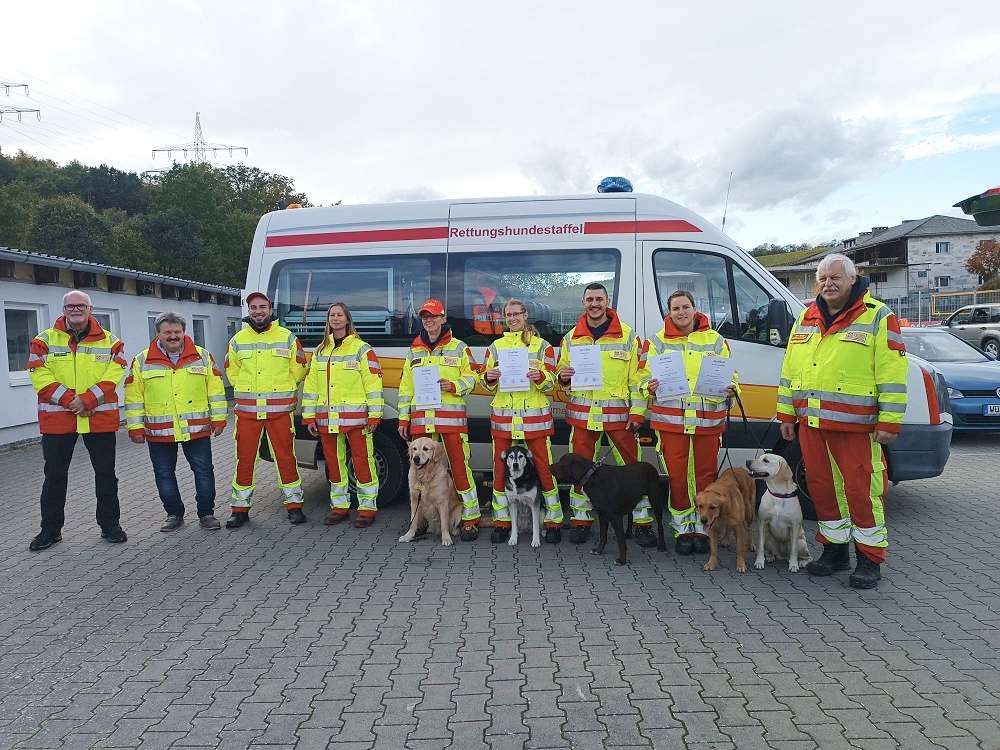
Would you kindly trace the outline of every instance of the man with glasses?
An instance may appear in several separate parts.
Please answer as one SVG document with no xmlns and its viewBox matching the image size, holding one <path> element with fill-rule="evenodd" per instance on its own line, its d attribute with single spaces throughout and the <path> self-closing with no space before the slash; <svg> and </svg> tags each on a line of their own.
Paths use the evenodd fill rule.
<svg viewBox="0 0 1000 750">
<path fill-rule="evenodd" d="M 63 297 L 63 314 L 51 327 L 31 340 L 28 367 L 32 383 L 38 394 L 39 425 L 44 463 L 44 481 L 41 496 L 41 531 L 28 545 L 31 551 L 44 550 L 61 540 L 70 464 L 78 436 L 82 436 L 94 469 L 97 501 L 96 518 L 104 539 L 112 543 L 124 543 L 128 538 L 120 525 L 118 482 L 115 472 L 116 434 L 120 421 L 117 388 L 123 380 L 127 366 L 123 343 L 111 333 L 103 329 L 93 317 L 90 296 L 74 289 Z"/>
</svg>

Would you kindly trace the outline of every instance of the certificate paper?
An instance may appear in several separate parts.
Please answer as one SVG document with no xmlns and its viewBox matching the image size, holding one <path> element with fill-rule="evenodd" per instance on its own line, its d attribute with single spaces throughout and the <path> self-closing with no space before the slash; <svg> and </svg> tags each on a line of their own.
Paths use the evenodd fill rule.
<svg viewBox="0 0 1000 750">
<path fill-rule="evenodd" d="M 683 361 L 683 354 L 675 351 L 650 357 L 647 361 L 652 378 L 658 380 L 658 387 L 655 395 L 657 399 L 667 398 L 688 397 L 690 393 L 687 376 Z"/>
<path fill-rule="evenodd" d="M 570 365 L 575 372 L 571 377 L 570 387 L 574 390 L 600 390 L 603 382 L 600 348 L 598 345 L 582 345 L 570 347 Z"/>
<path fill-rule="evenodd" d="M 498 389 L 502 392 L 521 392 L 530 390 L 530 382 L 527 376 L 529 368 L 528 348 L 514 348 L 512 349 L 502 349 L 498 351 L 498 365 L 501 372 Z"/>
<path fill-rule="evenodd" d="M 438 382 L 440 378 L 440 371 L 438 365 L 427 365 L 414 368 L 412 372 L 414 391 L 414 402 L 417 407 L 432 408 L 442 406 L 441 388 Z"/>
<path fill-rule="evenodd" d="M 710 356 L 702 359 L 699 375 L 693 390 L 694 395 L 708 398 L 723 399 L 727 397 L 725 389 L 732 384 L 733 375 L 735 370 L 735 363 L 729 358 Z"/>
</svg>

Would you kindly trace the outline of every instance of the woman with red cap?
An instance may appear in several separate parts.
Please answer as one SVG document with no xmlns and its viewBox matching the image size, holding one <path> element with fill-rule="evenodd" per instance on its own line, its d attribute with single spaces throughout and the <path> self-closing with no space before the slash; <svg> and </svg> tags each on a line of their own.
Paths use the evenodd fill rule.
<svg viewBox="0 0 1000 750">
<path fill-rule="evenodd" d="M 689 291 L 677 290 L 668 297 L 668 314 L 664 321 L 664 329 L 645 342 L 640 373 L 642 379 L 640 387 L 653 399 L 649 410 L 650 425 L 658 434 L 658 448 L 670 480 L 670 509 L 676 552 L 683 555 L 708 552 L 708 541 L 700 527 L 694 501 L 695 495 L 714 481 L 717 475 L 719 446 L 725 423 L 727 400 L 690 395 L 704 359 L 711 356 L 730 357 L 730 349 L 725 339 L 712 328 L 707 317 L 696 310 L 694 298 Z M 669 352 L 679 352 L 682 356 L 688 383 L 688 395 L 656 395 L 662 384 L 649 373 L 649 358 Z M 733 383 L 725 390 L 730 397 L 739 392 L 734 371 Z"/>
<path fill-rule="evenodd" d="M 475 366 L 470 349 L 464 342 L 452 336 L 451 327 L 447 324 L 444 305 L 434 298 L 423 304 L 418 313 L 424 329 L 411 345 L 405 361 L 398 392 L 399 433 L 402 438 L 430 437 L 443 442 L 458 492 L 463 504 L 461 541 L 477 540 L 480 514 L 478 497 L 469 463 L 470 455 L 465 397 L 476 385 Z M 440 404 L 420 403 L 416 397 L 413 373 L 416 368 L 437 367 Z"/>
</svg>

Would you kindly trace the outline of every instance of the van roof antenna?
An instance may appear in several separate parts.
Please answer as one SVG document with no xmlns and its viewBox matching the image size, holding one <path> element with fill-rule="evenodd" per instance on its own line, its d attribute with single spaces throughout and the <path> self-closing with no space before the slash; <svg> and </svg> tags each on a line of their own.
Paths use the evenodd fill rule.
<svg viewBox="0 0 1000 750">
<path fill-rule="evenodd" d="M 725 233 L 725 229 L 728 207 L 728 202 L 731 188 L 732 178 L 732 170 L 729 177 L 729 184 L 727 188 L 727 193 L 725 202 L 724 213 L 722 223 L 722 232 Z"/>
</svg>

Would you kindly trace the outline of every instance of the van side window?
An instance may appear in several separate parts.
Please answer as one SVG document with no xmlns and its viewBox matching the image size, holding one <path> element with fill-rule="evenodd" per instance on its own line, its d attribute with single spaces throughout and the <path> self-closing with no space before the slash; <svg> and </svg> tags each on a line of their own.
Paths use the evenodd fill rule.
<svg viewBox="0 0 1000 750">
<path fill-rule="evenodd" d="M 659 249 L 653 252 L 653 266 L 656 279 L 656 287 L 661 314 L 666 317 L 668 313 L 667 302 L 670 294 L 678 289 L 690 291 L 694 297 L 697 310 L 708 317 L 711 327 L 727 338 L 764 343 L 768 343 L 769 333 L 767 317 L 771 296 L 741 268 L 718 255 L 674 249 Z"/>
<path fill-rule="evenodd" d="M 529 321 L 544 339 L 557 346 L 566 332 L 573 328 L 582 313 L 581 303 L 584 288 L 594 281 L 607 287 L 614 307 L 620 269 L 620 255 L 616 249 L 544 251 L 545 252 L 517 251 L 500 253 L 450 253 L 449 258 L 449 292 L 447 303 L 448 320 L 456 335 L 471 346 L 487 346 L 504 332 L 503 306 L 508 299 L 515 298 L 524 301 Z"/>
<path fill-rule="evenodd" d="M 380 255 L 363 258 L 313 258 L 283 261 L 275 266 L 269 286 L 279 322 L 295 334 L 306 348 L 318 345 L 323 337 L 329 304 L 342 301 L 349 307 L 358 335 L 369 343 L 409 345 L 422 328 L 416 313 L 428 298 L 444 298 L 444 253 L 438 255 Z"/>
</svg>

